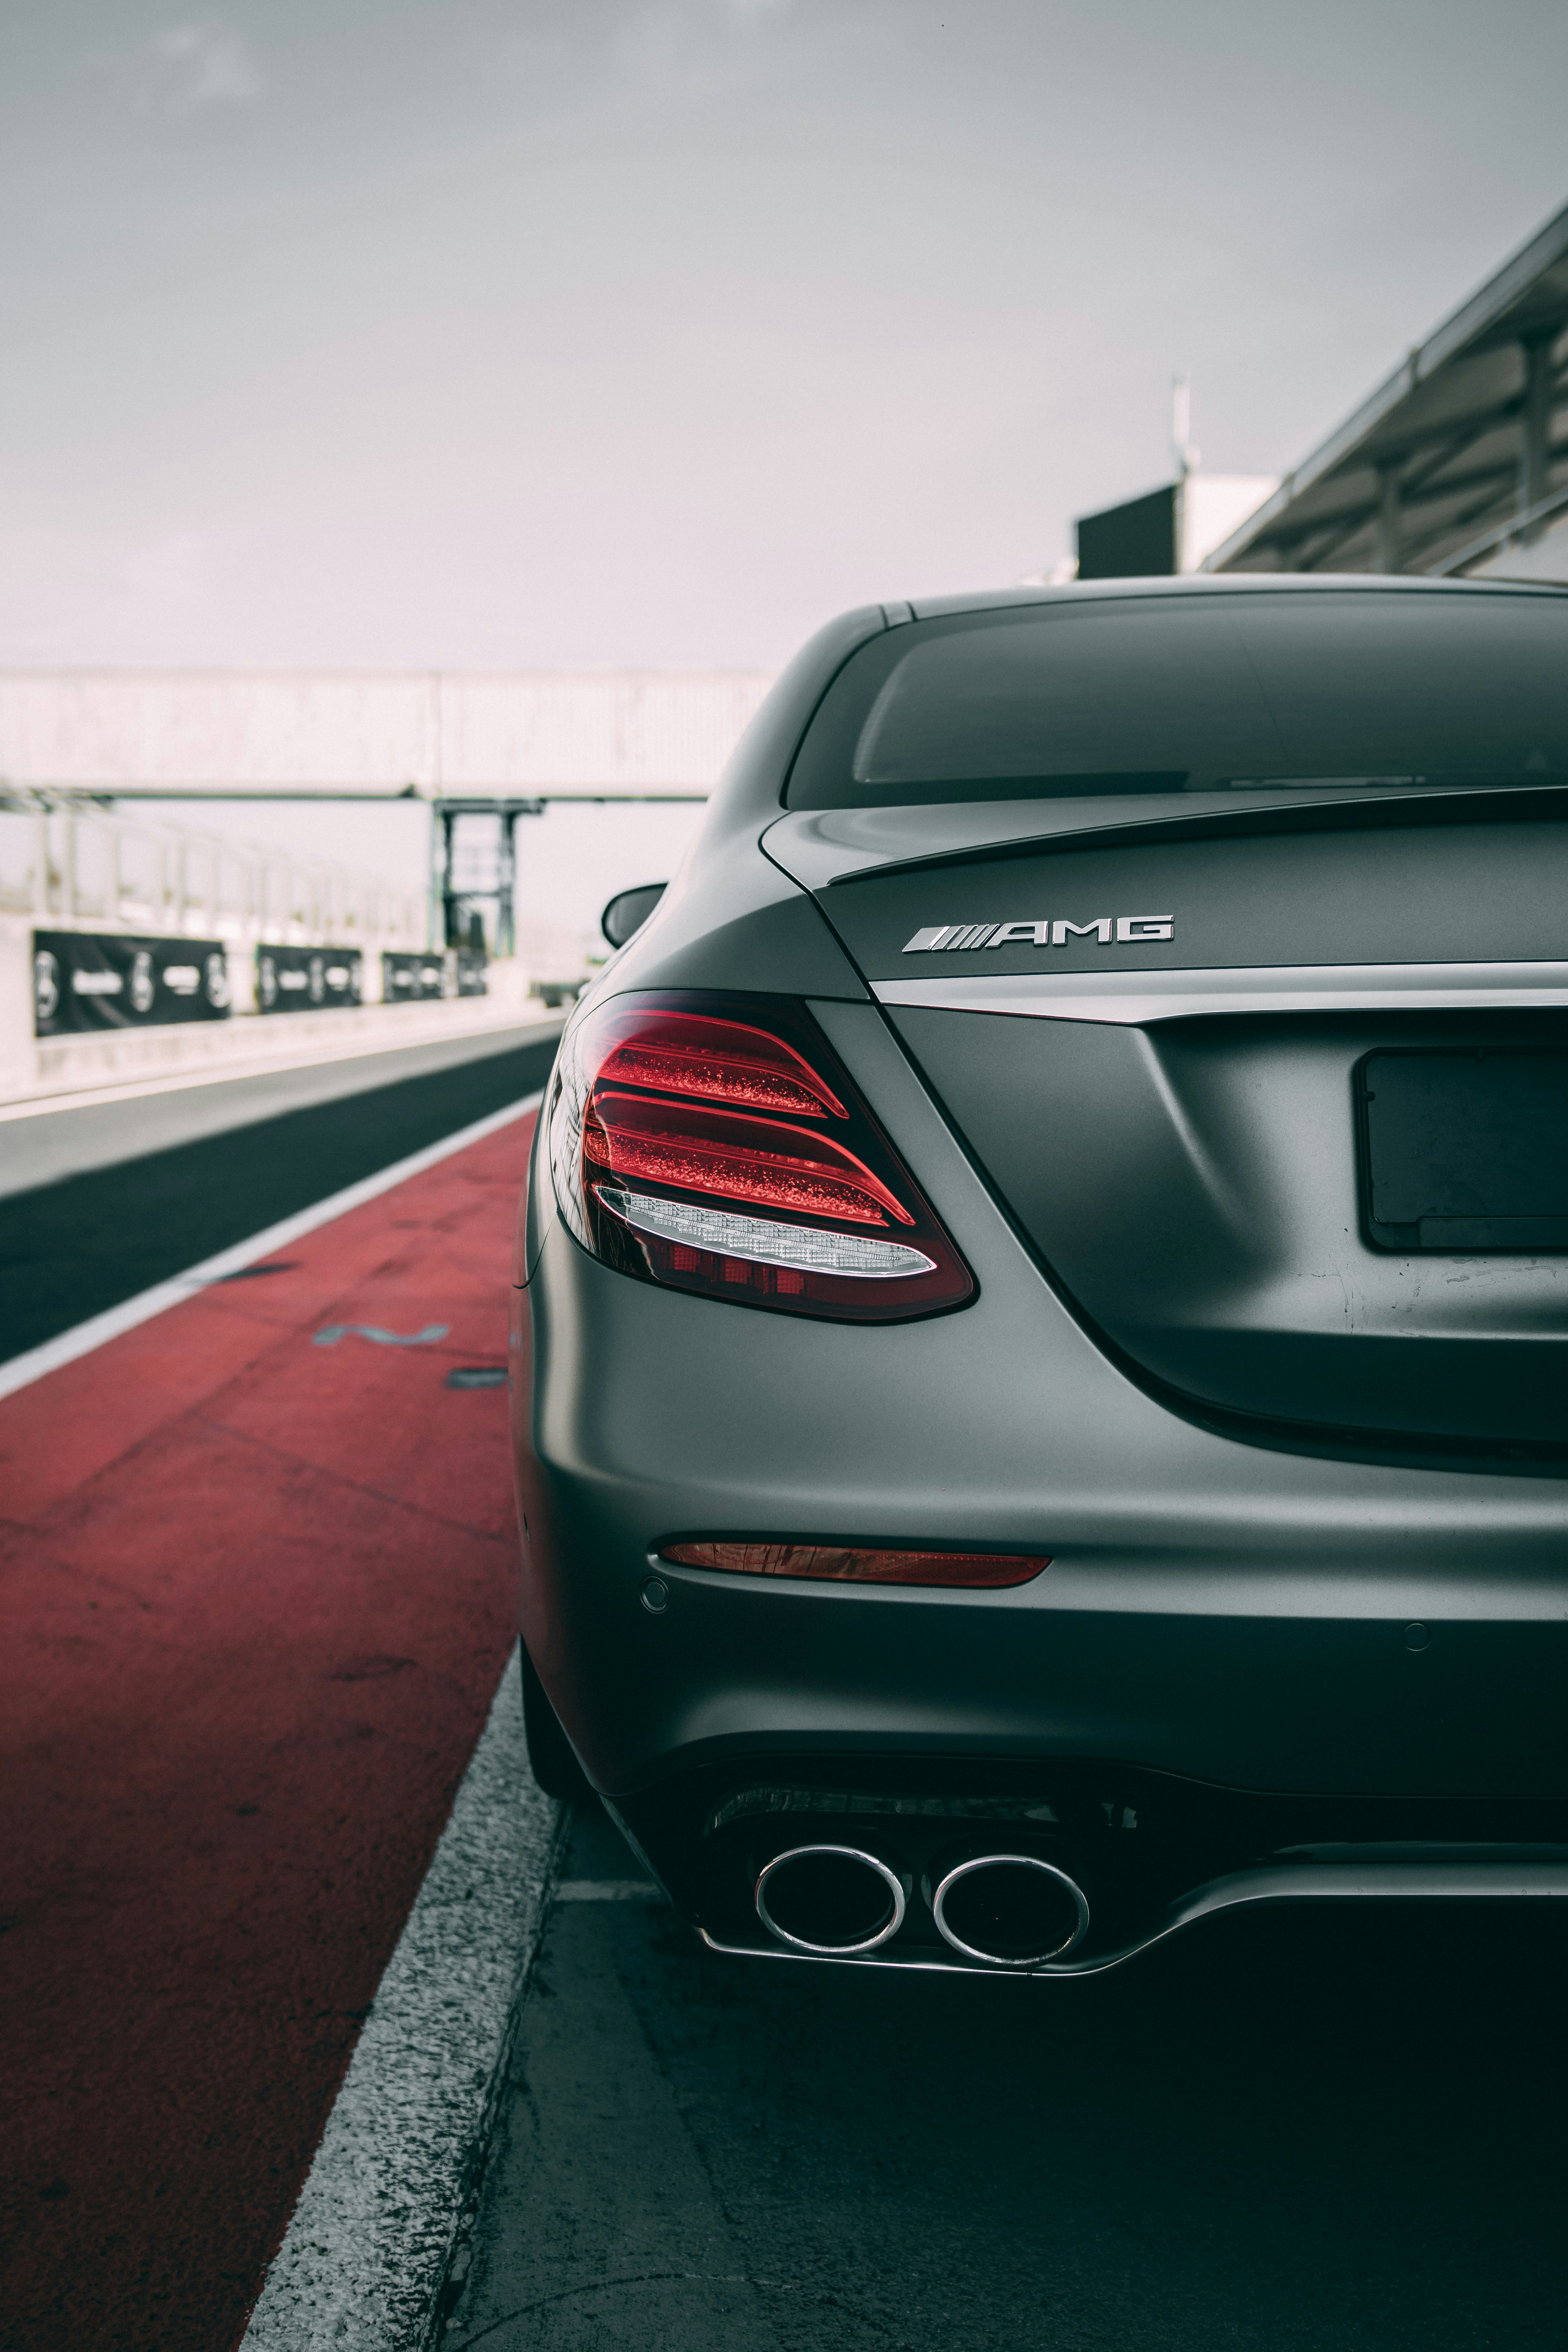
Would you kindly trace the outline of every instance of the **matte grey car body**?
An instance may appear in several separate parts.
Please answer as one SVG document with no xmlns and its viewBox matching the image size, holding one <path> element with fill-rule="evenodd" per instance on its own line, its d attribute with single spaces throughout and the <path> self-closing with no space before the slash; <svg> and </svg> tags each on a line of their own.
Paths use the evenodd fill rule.
<svg viewBox="0 0 1568 2352">
<path fill-rule="evenodd" d="M 688 1918 L 725 1950 L 1049 1974 L 1102 1968 L 1206 1911 L 1288 1896 L 1568 1893 L 1568 1175 L 1488 1199 L 1396 1192 L 1441 1088 L 1498 1083 L 1544 1105 L 1527 1148 L 1547 1160 L 1568 1049 L 1568 740 L 1509 741 L 1495 772 L 1236 775 L 1110 758 L 1037 791 L 1016 776 L 986 792 L 876 782 L 858 806 L 800 783 L 862 656 L 885 670 L 973 625 L 1052 615 L 1289 631 L 1320 611 L 1351 632 L 1386 609 L 1398 628 L 1489 630 L 1532 674 L 1557 644 L 1556 698 L 1568 708 L 1568 595 L 1494 586 L 1277 580 L 1123 583 L 852 612 L 818 634 L 783 676 L 734 756 L 688 864 L 573 1017 L 650 991 L 786 1006 L 818 1031 L 970 1269 L 974 1294 L 954 1310 L 879 1324 L 771 1313 L 631 1278 L 574 1237 L 548 1160 L 549 1095 L 527 1194 L 512 1339 L 532 1375 L 514 1382 L 526 1651 L 575 1757 Z M 1010 1589 L 970 1591 L 741 1574 L 669 1561 L 670 1542 L 698 1538 L 1048 1554 L 1050 1567 Z M 781 1856 L 826 1856 L 796 1907 L 837 1901 L 834 1856 L 858 1856 L 875 1932 L 793 1933 L 769 1914 Z M 952 1932 L 975 1866 L 1005 1854 L 991 1929 Z M 1059 1905 L 1064 1932 L 1042 1942 L 1001 1916 L 1037 1885 Z"/>
</svg>

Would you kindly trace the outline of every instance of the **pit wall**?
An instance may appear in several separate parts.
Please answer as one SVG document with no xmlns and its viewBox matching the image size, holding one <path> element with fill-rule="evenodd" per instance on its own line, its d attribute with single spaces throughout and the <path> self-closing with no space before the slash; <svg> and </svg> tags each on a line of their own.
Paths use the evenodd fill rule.
<svg viewBox="0 0 1568 2352">
<path fill-rule="evenodd" d="M 365 1001 L 358 1006 L 263 1016 L 256 1011 L 256 951 L 249 944 L 228 950 L 232 1013 L 226 1020 L 90 1033 L 45 1039 L 35 1036 L 32 974 L 34 917 L 0 916 L 0 1107 L 38 1104 L 140 1085 L 242 1075 L 250 1070 L 298 1066 L 446 1036 L 460 1036 L 504 1027 L 543 1015 L 528 971 L 517 961 L 490 963 L 486 996 L 385 1004 L 380 1002 L 382 970 L 379 951 L 364 954 Z"/>
</svg>

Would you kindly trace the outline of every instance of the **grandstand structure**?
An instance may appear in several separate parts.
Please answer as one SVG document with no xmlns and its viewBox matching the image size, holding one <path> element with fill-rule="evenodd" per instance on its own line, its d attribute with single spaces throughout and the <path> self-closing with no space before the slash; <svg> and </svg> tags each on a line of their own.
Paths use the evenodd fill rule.
<svg viewBox="0 0 1568 2352">
<path fill-rule="evenodd" d="M 1202 562 L 1201 570 L 1219 573 L 1270 571 L 1568 577 L 1568 205 L 1564 207 L 1403 361 Z"/>
</svg>

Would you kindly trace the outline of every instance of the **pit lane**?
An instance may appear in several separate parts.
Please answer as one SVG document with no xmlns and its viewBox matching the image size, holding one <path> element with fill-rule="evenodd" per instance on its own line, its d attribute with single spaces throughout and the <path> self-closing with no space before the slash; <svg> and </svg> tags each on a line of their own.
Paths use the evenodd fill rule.
<svg viewBox="0 0 1568 2352">
<path fill-rule="evenodd" d="M 0 1576 L 9 1632 L 0 1655 L 5 2082 L 0 2144 L 0 2339 L 32 2352 L 205 2352 L 237 2343 L 412 1908 L 516 1639 L 516 1547 L 505 1437 L 506 1269 L 531 1121 L 516 1108 L 549 1069 L 558 1026 L 456 1068 L 373 1072 L 383 1083 L 279 1110 L 267 1092 L 183 1097 L 186 1135 L 135 1158 L 100 1134 L 99 1164 L 0 1202 L 0 1247 L 9 1261 L 0 1402 Z M 102 1343 L 70 1353 L 83 1315 Z"/>
<path fill-rule="evenodd" d="M 7 2243 L 0 2333 L 29 2352 L 205 2352 L 236 2344 L 394 1962 L 510 1650 L 514 1570 L 500 1394 L 447 1387 L 447 1373 L 492 1365 L 524 1126 L 514 1121 L 305 1235 L 267 1277 L 217 1284 L 6 1401 L 5 1573 L 13 1638 L 6 1708 Z M 1555 2347 L 1564 2303 L 1563 1929 L 1516 1906 L 1390 1916 L 1373 1905 L 1209 1924 L 1108 1979 L 1046 1985 L 750 1964 L 705 1953 L 657 1897 L 604 1817 L 576 1815 L 492 2122 L 462 2156 L 473 2190 L 457 2238 L 391 2334 L 364 2319 L 289 2321 L 283 2343 L 500 2347 Z M 547 1041 L 458 1070 L 415 1070 L 377 1087 L 162 1138 L 158 1153 L 111 1157 L 0 1203 L 0 1244 L 32 1276 L 29 1345 L 503 1108 L 542 1076 Z M 423 2216 L 409 2209 L 387 2242 L 406 2248 Z"/>
<path fill-rule="evenodd" d="M 1527 1906 L 1326 1905 L 1210 1923 L 1106 1978 L 1046 1983 L 748 1962 L 705 1952 L 644 1882 L 606 1819 L 580 1812 L 526 2000 L 477 2216 L 459 2258 L 464 2284 L 440 2340 L 447 2352 L 600 2352 L 625 2346 L 708 2352 L 1212 2352 L 1222 2345 L 1259 2352 L 1533 2352 L 1559 2345 L 1568 2272 L 1561 2102 L 1567 2042 L 1561 1990 L 1568 1936 Z"/>
</svg>

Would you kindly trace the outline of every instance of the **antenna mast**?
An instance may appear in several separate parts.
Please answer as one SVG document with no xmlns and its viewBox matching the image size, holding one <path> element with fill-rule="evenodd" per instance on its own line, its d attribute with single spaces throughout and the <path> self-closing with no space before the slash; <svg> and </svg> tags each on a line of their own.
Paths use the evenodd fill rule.
<svg viewBox="0 0 1568 2352">
<path fill-rule="evenodd" d="M 1171 430 L 1173 454 L 1179 479 L 1197 469 L 1201 462 L 1201 451 L 1191 443 L 1191 378 L 1186 373 L 1177 373 L 1172 380 Z"/>
</svg>

